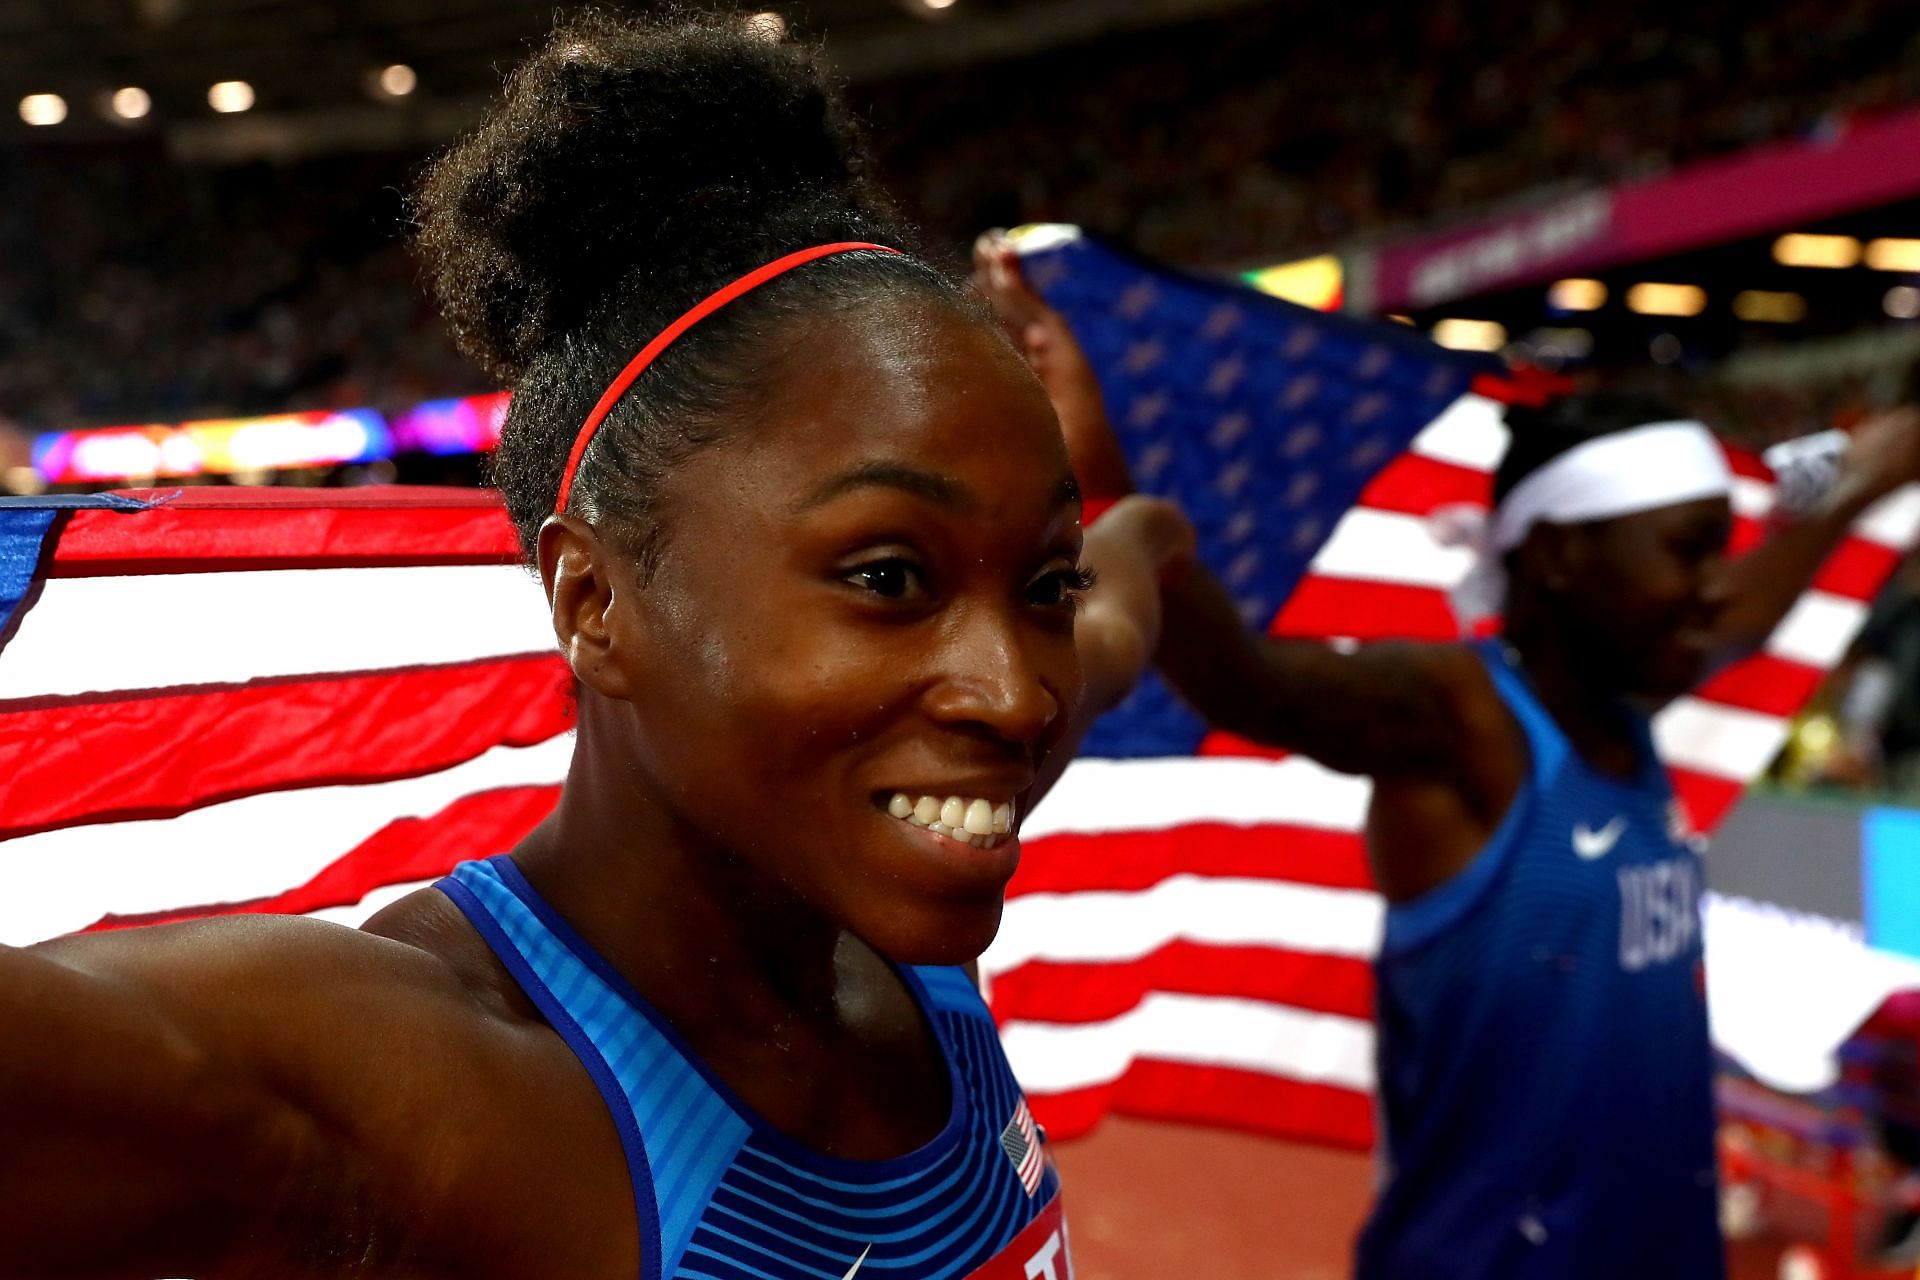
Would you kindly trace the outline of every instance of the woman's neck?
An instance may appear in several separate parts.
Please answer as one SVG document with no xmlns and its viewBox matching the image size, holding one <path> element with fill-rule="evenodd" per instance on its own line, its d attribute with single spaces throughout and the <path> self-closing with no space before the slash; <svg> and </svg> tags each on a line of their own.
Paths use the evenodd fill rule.
<svg viewBox="0 0 1920 1280">
<path fill-rule="evenodd" d="M 1503 638 L 1521 669 L 1525 672 L 1535 694 L 1582 759 L 1601 772 L 1627 781 L 1637 776 L 1643 765 L 1640 733 L 1621 693 L 1592 678 L 1574 647 L 1544 628 L 1523 625 L 1509 627 Z"/>
<path fill-rule="evenodd" d="M 728 1086 L 749 1112 L 809 1149 L 856 1160 L 888 1159 L 921 1146 L 943 1130 L 953 1105 L 941 1048 L 908 983 L 873 949 L 732 850 L 702 837 L 636 775 L 625 711 L 583 697 L 579 744 L 560 802 L 551 816 L 513 851 L 516 863 L 537 890 L 688 1044 L 694 1056 Z"/>
<path fill-rule="evenodd" d="M 639 785 L 629 769 L 592 762 L 627 760 L 605 722 L 583 705 L 579 742 L 560 801 L 551 815 L 514 850 L 514 860 L 538 891 L 612 966 L 691 1039 L 699 1027 L 736 1028 L 835 1020 L 840 986 L 836 956 L 847 941 L 842 929 L 731 851 L 704 841 Z"/>
</svg>

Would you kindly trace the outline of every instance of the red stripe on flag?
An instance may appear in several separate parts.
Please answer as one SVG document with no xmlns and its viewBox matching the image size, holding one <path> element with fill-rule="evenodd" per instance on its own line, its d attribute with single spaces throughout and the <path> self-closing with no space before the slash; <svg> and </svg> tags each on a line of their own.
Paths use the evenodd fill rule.
<svg viewBox="0 0 1920 1280">
<path fill-rule="evenodd" d="M 1848 536 L 1824 562 L 1814 578 L 1813 586 L 1843 597 L 1862 602 L 1871 602 L 1902 559 L 1902 554 L 1882 544 L 1858 536 Z"/>
<path fill-rule="evenodd" d="M 514 527 L 497 497 L 488 491 L 402 487 L 364 490 L 327 490 L 324 497 L 280 497 L 277 490 L 190 490 L 159 505 L 134 512 L 88 509 L 73 512 L 61 532 L 47 573 L 55 577 L 227 571 L 249 569 L 517 562 L 520 553 Z"/>
<path fill-rule="evenodd" d="M 1218 946 L 1182 940 L 1168 944 L 1145 957 L 1129 962 L 1062 963 L 1035 961 L 992 976 L 992 1005 L 996 1020 L 1082 1023 L 1106 1021 L 1131 1011 L 1153 991 L 1258 999 L 1323 1013 L 1370 1019 L 1373 1013 L 1373 983 L 1370 965 L 1361 959 L 1258 946 Z"/>
<path fill-rule="evenodd" d="M 1783 717 L 1791 717 L 1804 705 L 1825 678 L 1826 673 L 1817 668 L 1763 652 L 1741 660 L 1715 676 L 1696 691 L 1699 697 L 1738 708 Z"/>
<path fill-rule="evenodd" d="M 1277 880 L 1334 888 L 1371 889 L 1364 844 L 1360 834 L 1279 823 L 1245 827 L 1219 823 L 1193 823 L 1164 830 L 1048 835 L 1024 846 L 1019 867 L 1007 890 L 1009 898 L 1040 892 L 1130 891 L 1148 888 L 1178 874 Z"/>
<path fill-rule="evenodd" d="M 1576 386 L 1570 377 L 1527 366 L 1521 366 L 1498 373 L 1478 373 L 1473 378 L 1469 388 L 1473 393 L 1503 404 L 1519 404 L 1534 407 L 1544 406 L 1553 398 L 1570 394 Z"/>
<path fill-rule="evenodd" d="M 1293 754 L 1285 749 L 1272 747 L 1220 730 L 1210 730 L 1203 739 L 1197 752 L 1201 756 L 1250 757 L 1279 760 Z"/>
<path fill-rule="evenodd" d="M 1685 810 L 1694 829 L 1703 833 L 1713 831 L 1738 802 L 1744 793 L 1746 783 L 1700 773 L 1669 765 L 1668 770 L 1675 793 Z"/>
<path fill-rule="evenodd" d="M 1408 452 L 1383 469 L 1363 491 L 1358 505 L 1425 517 L 1438 507 L 1456 504 L 1469 504 L 1484 508 L 1491 504 L 1492 478 L 1488 472 Z"/>
<path fill-rule="evenodd" d="M 297 786 L 380 781 L 434 772 L 469 759 L 496 745 L 528 746 L 548 739 L 572 726 L 571 673 L 557 653 L 441 667 L 241 686 L 193 693 L 62 704 L 0 715 L 0 756 L 12 764 L 0 783 L 0 839 L 82 822 L 164 817 L 217 801 Z"/>
<path fill-rule="evenodd" d="M 1390 639 L 1417 639 L 1448 642 L 1460 640 L 1460 628 L 1444 593 L 1436 588 L 1340 578 L 1328 575 L 1308 574 L 1280 610 L 1270 629 L 1272 635 L 1307 638 L 1348 637 L 1361 640 Z"/>
<path fill-rule="evenodd" d="M 1774 474 L 1759 454 L 1722 440 L 1721 444 L 1730 469 L 1735 475 L 1761 481 L 1771 486 L 1775 480 Z"/>
<path fill-rule="evenodd" d="M 1357 1149 L 1371 1148 L 1374 1137 L 1374 1106 L 1371 1094 L 1351 1089 L 1225 1067 L 1138 1060 L 1114 1083 L 1048 1095 L 1028 1095 L 1035 1117 L 1053 1139 L 1067 1139 L 1087 1133 L 1105 1114 L 1116 1113 L 1145 1118 L 1200 1123 L 1265 1133 L 1271 1136 Z"/>
<path fill-rule="evenodd" d="M 307 883 L 278 895 L 242 903 L 202 904 L 144 916 L 108 916 L 88 928 L 87 932 L 134 927 L 225 914 L 252 913 L 301 913 L 356 904 L 381 887 L 438 877 L 462 861 L 509 851 L 549 814 L 561 789 L 556 785 L 499 789 L 462 797 L 431 817 L 402 819 L 388 824 Z"/>
</svg>

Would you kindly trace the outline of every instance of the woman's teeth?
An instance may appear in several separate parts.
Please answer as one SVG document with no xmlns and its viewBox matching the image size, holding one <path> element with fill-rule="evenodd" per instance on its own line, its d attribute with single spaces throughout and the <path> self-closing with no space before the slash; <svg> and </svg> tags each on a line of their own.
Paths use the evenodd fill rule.
<svg viewBox="0 0 1920 1280">
<path fill-rule="evenodd" d="M 924 795 L 915 799 L 904 793 L 894 793 L 886 809 L 891 816 L 923 827 L 972 847 L 992 848 L 1012 831 L 1012 809 L 1009 803 L 995 804 L 986 799 L 951 796 L 944 798 Z"/>
</svg>

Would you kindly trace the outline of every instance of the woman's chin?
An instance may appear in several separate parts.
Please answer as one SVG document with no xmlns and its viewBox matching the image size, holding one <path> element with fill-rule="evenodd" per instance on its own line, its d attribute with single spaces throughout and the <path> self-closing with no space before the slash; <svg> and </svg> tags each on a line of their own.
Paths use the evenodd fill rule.
<svg viewBox="0 0 1920 1280">
<path fill-rule="evenodd" d="M 873 949 L 896 964 L 918 966 L 964 966 L 978 959 L 998 933 L 1004 900 L 996 898 L 989 904 L 944 903 L 917 909 L 907 908 L 888 914 L 888 918 L 865 927 L 855 924 L 852 929 Z"/>
</svg>

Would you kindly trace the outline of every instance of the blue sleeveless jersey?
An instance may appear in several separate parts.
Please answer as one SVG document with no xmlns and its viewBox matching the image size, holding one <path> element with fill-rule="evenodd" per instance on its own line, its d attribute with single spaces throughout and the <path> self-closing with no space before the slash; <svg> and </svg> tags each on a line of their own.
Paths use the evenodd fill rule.
<svg viewBox="0 0 1920 1280">
<path fill-rule="evenodd" d="M 588 1071 L 614 1118 L 630 1172 L 641 1231 L 642 1280 L 844 1280 L 848 1277 L 917 1280 L 977 1277 L 989 1280 L 1071 1280 L 1057 1176 L 1007 1064 L 985 1004 L 963 971 L 944 967 L 900 970 L 938 1039 L 951 1079 L 952 1114 L 941 1134 L 916 1152 L 885 1162 L 848 1161 L 817 1154 L 770 1128 L 717 1079 L 641 996 L 541 899 L 510 859 L 502 857 L 459 865 L 438 887 L 456 903 Z"/>
<path fill-rule="evenodd" d="M 1717 1220 L 1714 1124 L 1698 901 L 1703 881 L 1699 856 L 1677 829 L 1676 806 L 1643 720 L 1641 774 L 1629 784 L 1585 765 L 1498 646 L 1479 649 L 1501 695 L 1524 730 L 1531 757 L 1528 775 L 1494 837 L 1460 875 L 1410 903 L 1389 908 L 1378 967 L 1379 1097 L 1384 1113 L 1384 1186 L 1358 1244 L 1358 1280 L 1713 1280 L 1726 1274 Z"/>
</svg>

